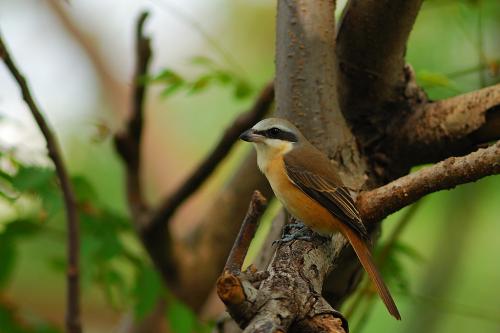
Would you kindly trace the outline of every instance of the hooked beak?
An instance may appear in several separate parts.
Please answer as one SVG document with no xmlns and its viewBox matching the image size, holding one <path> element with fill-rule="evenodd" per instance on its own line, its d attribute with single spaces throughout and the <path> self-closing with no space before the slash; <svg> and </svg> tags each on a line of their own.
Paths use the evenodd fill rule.
<svg viewBox="0 0 500 333">
<path fill-rule="evenodd" d="M 241 134 L 239 137 L 242 140 L 248 142 L 255 142 L 262 141 L 260 140 L 264 137 L 256 132 L 255 130 L 251 129 L 249 129 Z"/>
</svg>

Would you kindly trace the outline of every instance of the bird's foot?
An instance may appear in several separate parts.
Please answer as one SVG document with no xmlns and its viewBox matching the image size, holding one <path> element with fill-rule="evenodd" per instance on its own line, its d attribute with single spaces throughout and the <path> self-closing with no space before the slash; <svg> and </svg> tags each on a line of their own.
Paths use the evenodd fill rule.
<svg viewBox="0 0 500 333">
<path fill-rule="evenodd" d="M 299 222 L 295 222 L 293 223 L 289 223 L 284 225 L 283 230 L 282 237 L 286 237 L 284 236 L 293 232 L 290 232 L 294 229 L 298 229 L 300 231 L 306 228 L 306 227 L 303 223 Z"/>
<path fill-rule="evenodd" d="M 295 224 L 290 224 L 285 226 L 283 234 L 281 238 L 272 242 L 273 245 L 280 244 L 288 242 L 295 240 L 302 240 L 311 241 L 314 235 L 313 235 L 311 230 L 301 223 L 293 223 Z M 296 231 L 291 233 L 287 232 L 293 228 L 301 228 Z"/>
</svg>

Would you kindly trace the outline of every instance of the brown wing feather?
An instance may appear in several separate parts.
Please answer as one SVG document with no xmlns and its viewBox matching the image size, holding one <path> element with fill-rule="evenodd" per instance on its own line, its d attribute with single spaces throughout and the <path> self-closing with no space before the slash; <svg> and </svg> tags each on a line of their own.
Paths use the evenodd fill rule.
<svg viewBox="0 0 500 333">
<path fill-rule="evenodd" d="M 346 187 L 343 186 L 333 166 L 323 154 L 316 150 L 307 149 L 300 151 L 293 151 L 285 155 L 284 160 L 285 169 L 290 180 L 303 192 L 329 210 L 333 215 L 347 224 L 352 229 L 364 239 L 368 239 L 367 231 L 362 222 L 354 202 Z M 313 156 L 304 156 L 303 152 Z M 310 161 L 304 166 L 304 160 Z"/>
</svg>

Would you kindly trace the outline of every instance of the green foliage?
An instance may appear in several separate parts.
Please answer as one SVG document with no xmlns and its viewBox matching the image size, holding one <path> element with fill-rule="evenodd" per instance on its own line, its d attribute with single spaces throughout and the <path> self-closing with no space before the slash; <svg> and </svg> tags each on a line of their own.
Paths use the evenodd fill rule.
<svg viewBox="0 0 500 333">
<path fill-rule="evenodd" d="M 181 90 L 185 91 L 189 95 L 203 92 L 215 85 L 231 88 L 233 97 L 237 99 L 244 99 L 250 97 L 253 92 L 253 89 L 249 82 L 233 71 L 220 66 L 210 59 L 206 57 L 197 56 L 192 59 L 192 64 L 201 69 L 201 73 L 194 79 L 188 79 L 183 77 L 172 69 L 167 68 L 162 70 L 154 76 L 143 78 L 143 83 L 148 84 L 155 83 L 163 85 L 161 96 L 167 97 Z"/>
<path fill-rule="evenodd" d="M 166 310 L 166 316 L 171 328 L 172 332 L 177 333 L 191 333 L 195 332 L 200 333 L 207 333 L 212 331 L 213 325 L 212 323 L 203 323 L 197 318 L 195 314 L 191 309 L 181 302 L 177 300 L 172 298 L 170 300 Z"/>
<path fill-rule="evenodd" d="M 0 303 L 0 332 L 11 333 L 60 333 L 61 331 L 57 328 L 52 325 L 42 321 L 38 320 L 29 323 L 22 320 L 19 316 L 16 310 L 11 306 Z"/>
<path fill-rule="evenodd" d="M 161 298 L 169 298 L 166 317 L 170 322 L 173 332 L 180 333 L 209 331 L 209 327 L 199 322 L 195 314 L 187 307 L 168 295 L 159 275 L 149 262 L 135 240 L 135 234 L 130 221 L 125 217 L 115 212 L 102 203 L 92 185 L 83 176 L 76 176 L 71 179 L 76 196 L 80 220 L 81 240 L 80 254 L 81 260 L 81 278 L 83 293 L 90 288 L 98 287 L 110 305 L 119 312 L 133 308 L 136 319 L 140 320 L 153 311 Z M 0 155 L 4 160 L 0 160 L 0 193 L 4 193 L 4 200 L 13 207 L 17 214 L 11 219 L 0 222 L 0 292 L 7 287 L 13 277 L 18 257 L 17 249 L 21 243 L 35 237 L 49 233 L 60 239 L 64 239 L 65 221 L 61 193 L 58 187 L 55 173 L 52 168 L 33 165 L 26 165 L 12 156 Z M 0 328 L 10 333 L 54 333 L 59 331 L 42 321 L 29 325 L 17 319 L 15 311 L 0 304 Z M 61 253 L 56 257 L 46 257 L 46 264 L 57 273 L 64 274 L 66 267 L 66 253 Z M 18 208 L 25 205 L 20 201 L 26 201 L 35 208 L 27 210 Z"/>
<path fill-rule="evenodd" d="M 420 263 L 424 260 L 422 255 L 418 252 L 419 251 L 408 244 L 401 241 L 397 241 L 391 245 L 389 252 L 382 263 L 380 263 L 380 269 L 387 283 L 398 288 L 402 292 L 408 293 L 410 290 L 410 286 L 412 279 L 408 274 L 408 272 L 405 266 L 405 262 L 408 261 L 415 263 Z M 386 244 L 382 243 L 376 247 L 374 255 L 378 256 Z"/>
<path fill-rule="evenodd" d="M 166 294 L 160 278 L 156 270 L 149 266 L 145 266 L 140 270 L 137 273 L 134 290 L 132 295 L 135 300 L 134 311 L 136 319 L 143 319 L 146 315 L 152 311 L 160 298 Z"/>
<path fill-rule="evenodd" d="M 427 89 L 431 88 L 438 87 L 446 88 L 456 93 L 462 92 L 455 82 L 447 76 L 441 73 L 434 73 L 429 71 L 423 70 L 418 72 L 417 77 L 418 82 L 423 88 Z"/>
</svg>

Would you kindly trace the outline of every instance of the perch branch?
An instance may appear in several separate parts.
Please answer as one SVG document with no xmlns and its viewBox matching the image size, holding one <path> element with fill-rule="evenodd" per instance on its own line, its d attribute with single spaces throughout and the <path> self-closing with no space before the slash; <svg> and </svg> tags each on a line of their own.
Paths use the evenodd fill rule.
<svg viewBox="0 0 500 333">
<path fill-rule="evenodd" d="M 45 120 L 29 89 L 28 83 L 15 64 L 0 34 L 0 55 L 10 72 L 19 86 L 24 100 L 28 106 L 41 132 L 45 139 L 49 157 L 53 161 L 63 194 L 67 220 L 68 240 L 67 248 L 68 254 L 67 285 L 67 303 L 66 324 L 67 332 L 72 333 L 81 333 L 79 289 L 79 222 L 75 196 L 72 187 L 66 168 L 64 164 L 58 142 L 49 125 Z"/>
<path fill-rule="evenodd" d="M 452 157 L 438 163 L 397 179 L 390 183 L 370 191 L 362 192 L 357 199 L 357 205 L 363 220 L 367 223 L 372 223 L 380 220 L 406 206 L 416 201 L 425 195 L 434 192 L 445 189 L 451 189 L 458 185 L 470 182 L 476 181 L 486 176 L 500 173 L 500 141 L 499 141 L 487 148 L 481 149 L 462 157 Z"/>
<path fill-rule="evenodd" d="M 260 218 L 264 212 L 267 205 L 267 200 L 257 189 L 253 194 L 248 211 L 243 221 L 235 242 L 231 250 L 225 266 L 224 270 L 234 273 L 240 271 L 251 241 L 255 234 L 258 224 Z"/>
<path fill-rule="evenodd" d="M 405 161 L 406 166 L 411 166 L 419 164 L 439 161 L 450 156 L 462 155 L 476 149 L 478 144 L 500 139 L 500 83 L 483 89 L 439 101 L 423 104 L 417 107 L 413 113 L 392 129 L 391 135 L 394 149 L 391 155 L 398 156 L 400 160 Z"/>
<path fill-rule="evenodd" d="M 271 81 L 263 88 L 251 109 L 237 117 L 229 128 L 227 128 L 224 134 L 216 146 L 199 165 L 183 184 L 169 197 L 162 204 L 153 217 L 151 223 L 152 228 L 156 225 L 166 223 L 171 217 L 182 203 L 198 189 L 227 155 L 238 138 L 241 133 L 252 126 L 261 119 L 269 110 L 274 98 L 274 82 Z"/>
<path fill-rule="evenodd" d="M 228 311 L 236 316 L 242 316 L 248 313 L 251 309 L 251 299 L 255 293 L 255 289 L 246 279 L 242 279 L 246 274 L 241 274 L 241 268 L 249 246 L 258 225 L 259 220 L 263 213 L 267 204 L 266 200 L 259 191 L 255 191 L 252 196 L 248 211 L 243 221 L 238 235 L 232 248 L 222 274 L 217 281 L 217 293 L 222 301 L 227 305 Z M 247 274 L 252 274 L 251 269 Z"/>
</svg>

